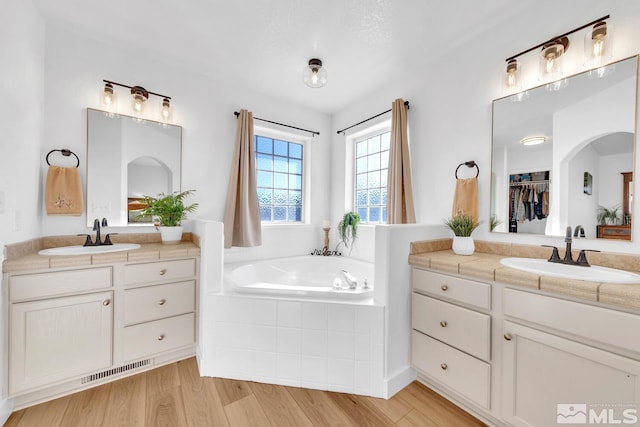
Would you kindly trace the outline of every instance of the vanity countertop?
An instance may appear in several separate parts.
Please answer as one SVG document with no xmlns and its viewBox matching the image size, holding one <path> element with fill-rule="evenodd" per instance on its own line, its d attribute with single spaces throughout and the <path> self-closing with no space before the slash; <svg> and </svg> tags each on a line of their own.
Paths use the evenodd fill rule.
<svg viewBox="0 0 640 427">
<path fill-rule="evenodd" d="M 549 249 L 531 246 L 484 242 L 476 242 L 476 252 L 470 256 L 461 256 L 454 254 L 446 240 L 429 242 L 414 242 L 409 257 L 409 264 L 415 267 L 420 267 L 442 272 L 457 274 L 480 280 L 495 281 L 569 296 L 581 299 L 615 305 L 633 309 L 640 309 L 640 284 L 616 284 L 557 278 L 522 271 L 503 266 L 500 262 L 501 258 L 517 256 L 522 257 L 547 258 Z M 604 254 L 589 254 L 591 264 L 623 269 L 638 272 L 637 263 L 640 263 L 640 257 L 630 255 Z"/>
<path fill-rule="evenodd" d="M 141 244 L 141 248 L 133 250 L 89 255 L 52 256 L 39 255 L 38 250 L 42 249 L 42 240 L 51 238 L 44 238 L 22 243 L 20 247 L 7 247 L 7 251 L 14 251 L 14 256 L 7 257 L 2 264 L 2 273 L 32 270 L 83 266 L 129 262 L 139 262 L 196 256 L 200 256 L 200 247 L 195 242 L 186 240 L 174 245 L 164 245 L 159 242 L 147 242 L 132 238 L 120 239 L 119 243 L 124 241 Z M 44 246 L 53 247 L 57 245 L 48 245 L 46 241 Z M 72 244 L 78 244 L 75 240 Z"/>
</svg>

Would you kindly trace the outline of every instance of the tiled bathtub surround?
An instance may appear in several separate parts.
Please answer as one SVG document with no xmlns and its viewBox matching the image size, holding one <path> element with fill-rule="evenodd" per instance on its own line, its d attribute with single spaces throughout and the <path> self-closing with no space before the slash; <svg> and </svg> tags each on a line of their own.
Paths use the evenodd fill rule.
<svg viewBox="0 0 640 427">
<path fill-rule="evenodd" d="M 569 296 L 587 300 L 622 306 L 629 308 L 640 308 L 640 284 L 625 285 L 621 284 L 611 284 L 558 278 L 530 273 L 506 267 L 499 263 L 502 257 L 521 257 L 546 258 L 550 256 L 551 249 L 537 246 L 476 241 L 476 253 L 470 256 L 457 256 L 447 246 L 447 239 L 434 241 L 412 242 L 409 260 L 411 265 L 487 280 L 511 284 Z M 610 253 L 589 253 L 589 260 L 591 264 L 637 272 L 640 272 L 640 256 Z M 577 259 L 578 251 L 574 251 L 574 259 Z M 563 250 L 559 255 L 563 256 Z"/>
<path fill-rule="evenodd" d="M 241 296 L 212 295 L 213 325 L 207 325 L 212 334 L 213 354 L 211 375 L 239 379 L 382 397 L 384 344 L 384 310 L 382 306 L 256 298 Z"/>
</svg>

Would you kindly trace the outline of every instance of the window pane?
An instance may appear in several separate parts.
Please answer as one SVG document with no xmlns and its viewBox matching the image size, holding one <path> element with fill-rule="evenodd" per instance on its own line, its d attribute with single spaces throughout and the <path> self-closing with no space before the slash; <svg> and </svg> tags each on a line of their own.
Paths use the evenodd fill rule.
<svg viewBox="0 0 640 427">
<path fill-rule="evenodd" d="M 293 143 L 289 143 L 289 157 L 299 159 L 303 158 L 302 157 L 302 146 L 301 144 Z"/>
<path fill-rule="evenodd" d="M 273 173 L 271 172 L 259 171 L 257 173 L 257 186 L 262 187 L 271 187 L 273 186 L 272 177 L 273 177 Z"/>
<path fill-rule="evenodd" d="M 288 172 L 294 174 L 301 174 L 302 172 L 302 162 L 303 161 L 299 160 L 290 159 L 289 162 L 289 168 Z"/>
<path fill-rule="evenodd" d="M 380 174 L 379 170 L 374 172 L 369 172 L 368 175 L 368 187 L 370 188 L 375 187 L 379 187 L 380 185 Z"/>
<path fill-rule="evenodd" d="M 368 171 L 367 170 L 367 157 L 365 157 L 357 159 L 356 164 L 356 173 L 360 173 Z"/>
<path fill-rule="evenodd" d="M 284 156 L 288 156 L 288 142 L 278 140 L 274 140 L 274 153 L 275 155 Z"/>
<path fill-rule="evenodd" d="M 276 172 L 280 172 L 287 173 L 288 171 L 288 159 L 285 157 L 274 156 L 273 158 L 274 164 L 274 169 Z"/>
<path fill-rule="evenodd" d="M 276 205 L 286 205 L 287 203 L 288 192 L 285 190 L 275 189 L 274 191 L 273 189 L 274 195 L 274 200 L 273 204 Z"/>
<path fill-rule="evenodd" d="M 367 175 L 365 174 L 358 174 L 356 177 L 356 189 L 358 190 L 362 189 L 366 189 L 367 185 Z"/>
<path fill-rule="evenodd" d="M 284 188 L 284 189 L 288 188 L 288 174 L 282 173 L 274 173 L 274 182 L 273 187 L 276 188 Z"/>
<path fill-rule="evenodd" d="M 390 132 L 387 132 L 381 135 L 381 150 L 389 150 L 390 146 Z"/>
<path fill-rule="evenodd" d="M 368 156 L 368 170 L 371 171 L 380 169 L 380 154 L 378 153 Z"/>
<path fill-rule="evenodd" d="M 388 184 L 388 169 L 386 168 L 380 171 L 380 187 L 382 187 L 386 188 Z"/>
<path fill-rule="evenodd" d="M 372 189 L 374 190 L 369 190 L 369 204 L 372 205 L 380 205 L 380 189 Z"/>
<path fill-rule="evenodd" d="M 388 208 L 384 207 L 382 209 L 382 222 L 385 223 L 387 222 L 387 209 Z"/>
<path fill-rule="evenodd" d="M 369 222 L 367 212 L 367 208 L 365 207 L 363 208 L 358 208 L 357 211 L 360 217 L 362 222 Z"/>
<path fill-rule="evenodd" d="M 386 210 L 390 136 L 388 131 L 355 142 L 355 147 L 354 204 L 357 211 L 361 217 L 362 223 L 375 223 L 386 222 L 387 216 Z"/>
<path fill-rule="evenodd" d="M 272 194 L 273 190 L 270 188 L 258 188 L 257 191 L 259 205 L 271 205 L 272 203 Z"/>
<path fill-rule="evenodd" d="M 272 220 L 271 216 L 272 208 L 269 206 L 260 206 L 260 217 L 261 221 L 270 221 Z"/>
<path fill-rule="evenodd" d="M 368 140 L 368 153 L 370 154 L 375 153 L 380 151 L 380 135 L 373 137 Z"/>
<path fill-rule="evenodd" d="M 380 164 L 382 169 L 388 168 L 389 160 L 389 151 L 384 151 L 380 153 Z"/>
<path fill-rule="evenodd" d="M 382 205 L 386 205 L 387 203 L 387 188 L 383 188 L 381 191 L 381 203 Z"/>
<path fill-rule="evenodd" d="M 288 204 L 291 205 L 298 206 L 302 206 L 302 192 L 300 191 L 290 190 L 289 193 L 289 199 Z"/>
<path fill-rule="evenodd" d="M 273 159 L 271 155 L 258 153 L 256 156 L 257 158 L 257 169 L 272 171 L 273 169 Z"/>
<path fill-rule="evenodd" d="M 366 155 L 367 153 L 367 142 L 365 141 L 361 141 L 356 144 L 356 157 L 361 157 Z"/>
<path fill-rule="evenodd" d="M 290 189 L 301 190 L 302 188 L 302 179 L 301 175 L 289 175 L 289 187 Z"/>
<path fill-rule="evenodd" d="M 271 154 L 272 152 L 272 139 L 263 137 L 261 136 L 257 136 L 257 142 L 256 151 L 258 152 Z"/>
<path fill-rule="evenodd" d="M 287 208 L 285 207 L 279 207 L 277 206 L 273 208 L 273 220 L 276 221 L 285 221 L 286 219 L 286 214 Z"/>
<path fill-rule="evenodd" d="M 369 210 L 369 222 L 379 222 L 380 220 L 380 207 L 370 207 Z"/>
<path fill-rule="evenodd" d="M 364 191 L 357 191 L 356 204 L 358 206 L 366 206 L 367 204 L 367 192 L 366 190 Z"/>
<path fill-rule="evenodd" d="M 291 221 L 301 221 L 301 207 L 289 207 L 288 210 L 288 220 Z"/>
</svg>

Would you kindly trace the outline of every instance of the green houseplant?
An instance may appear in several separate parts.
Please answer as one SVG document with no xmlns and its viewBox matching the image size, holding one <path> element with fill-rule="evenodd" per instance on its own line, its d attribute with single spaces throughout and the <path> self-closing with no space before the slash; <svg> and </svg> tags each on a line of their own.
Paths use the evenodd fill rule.
<svg viewBox="0 0 640 427">
<path fill-rule="evenodd" d="M 199 204 L 195 203 L 188 205 L 184 205 L 184 199 L 193 194 L 196 190 L 189 190 L 181 192 L 176 192 L 169 194 L 160 193 L 157 197 L 145 196 L 141 199 L 140 203 L 147 206 L 140 213 L 137 217 L 151 217 L 162 235 L 162 242 L 165 244 L 174 244 L 180 242 L 182 234 L 181 220 L 186 219 L 187 213 L 194 212 L 197 208 Z"/>
<path fill-rule="evenodd" d="M 342 219 L 338 225 L 338 232 L 342 243 L 348 248 L 350 241 L 353 246 L 353 243 L 357 237 L 357 228 L 361 220 L 361 218 L 359 214 L 355 212 L 348 212 L 344 214 Z"/>
<path fill-rule="evenodd" d="M 620 223 L 620 219 L 618 211 L 620 209 L 620 205 L 613 206 L 612 208 L 607 208 L 599 204 L 597 211 L 597 220 L 600 225 L 614 225 Z"/>
<path fill-rule="evenodd" d="M 472 255 L 475 249 L 475 245 L 471 236 L 472 232 L 480 225 L 472 216 L 465 214 L 461 214 L 445 220 L 444 223 L 454 233 L 454 237 L 452 247 L 453 251 L 458 255 Z"/>
</svg>

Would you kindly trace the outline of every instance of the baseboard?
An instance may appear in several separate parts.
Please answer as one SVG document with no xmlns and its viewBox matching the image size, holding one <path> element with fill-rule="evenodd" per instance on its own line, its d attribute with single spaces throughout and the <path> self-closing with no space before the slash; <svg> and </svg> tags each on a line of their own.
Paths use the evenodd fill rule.
<svg viewBox="0 0 640 427">
<path fill-rule="evenodd" d="M 417 374 L 415 370 L 408 366 L 407 368 L 394 375 L 386 380 L 383 387 L 383 396 L 386 400 L 390 398 L 401 390 L 407 386 L 417 378 Z"/>
<path fill-rule="evenodd" d="M 6 399 L 1 401 L 0 406 L 0 425 L 4 425 L 10 416 L 13 411 L 14 405 L 14 400 L 12 399 Z"/>
</svg>

